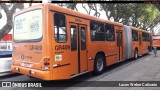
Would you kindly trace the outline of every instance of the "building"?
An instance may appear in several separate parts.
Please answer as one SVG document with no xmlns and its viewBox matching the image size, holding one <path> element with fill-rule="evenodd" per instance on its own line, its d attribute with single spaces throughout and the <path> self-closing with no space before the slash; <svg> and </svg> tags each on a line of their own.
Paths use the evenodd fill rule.
<svg viewBox="0 0 160 90">
<path fill-rule="evenodd" d="M 12 53 L 12 34 L 7 34 L 7 35 L 3 37 L 0 41 L 0 56 L 5 55 L 11 55 Z"/>
</svg>

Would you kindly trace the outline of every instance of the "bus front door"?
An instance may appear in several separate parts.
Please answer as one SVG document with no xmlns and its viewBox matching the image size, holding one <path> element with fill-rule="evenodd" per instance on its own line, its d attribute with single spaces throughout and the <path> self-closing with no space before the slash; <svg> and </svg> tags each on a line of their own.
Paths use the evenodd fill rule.
<svg viewBox="0 0 160 90">
<path fill-rule="evenodd" d="M 86 25 L 82 25 L 78 24 L 70 23 L 70 31 L 71 47 L 71 66 L 72 70 L 71 68 L 72 71 L 71 76 L 73 76 L 80 73 L 87 71 L 87 59 L 86 44 Z"/>
</svg>

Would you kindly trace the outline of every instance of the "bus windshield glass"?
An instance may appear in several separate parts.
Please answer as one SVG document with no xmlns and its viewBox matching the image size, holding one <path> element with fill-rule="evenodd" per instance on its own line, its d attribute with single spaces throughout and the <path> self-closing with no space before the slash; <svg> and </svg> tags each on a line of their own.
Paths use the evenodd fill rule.
<svg viewBox="0 0 160 90">
<path fill-rule="evenodd" d="M 25 41 L 30 40 L 28 41 L 32 40 L 30 41 L 35 40 L 39 40 L 42 36 L 42 9 L 36 9 L 38 10 L 34 10 L 23 13 L 16 16 L 15 15 L 14 22 L 14 40 L 17 41 Z"/>
</svg>

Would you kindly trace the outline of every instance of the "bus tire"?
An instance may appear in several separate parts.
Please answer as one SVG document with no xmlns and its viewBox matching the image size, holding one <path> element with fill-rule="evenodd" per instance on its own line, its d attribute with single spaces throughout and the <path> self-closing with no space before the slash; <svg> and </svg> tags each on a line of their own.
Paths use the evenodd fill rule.
<svg viewBox="0 0 160 90">
<path fill-rule="evenodd" d="M 105 60 L 103 56 L 100 54 L 96 55 L 96 57 L 94 63 L 94 73 L 95 75 L 99 75 L 99 74 L 103 73 L 105 65 L 105 61 L 103 60 Z"/>
<path fill-rule="evenodd" d="M 138 59 L 138 51 L 139 50 L 135 49 L 134 54 L 134 58 L 135 60 Z"/>
</svg>

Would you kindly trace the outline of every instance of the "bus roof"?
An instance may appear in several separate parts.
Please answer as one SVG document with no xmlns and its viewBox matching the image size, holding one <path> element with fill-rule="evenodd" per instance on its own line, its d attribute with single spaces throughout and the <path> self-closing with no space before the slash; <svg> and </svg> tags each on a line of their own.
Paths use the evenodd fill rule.
<svg viewBox="0 0 160 90">
<path fill-rule="evenodd" d="M 60 12 L 64 12 L 62 13 L 74 16 L 81 18 L 87 19 L 90 20 L 94 20 L 98 21 L 112 24 L 120 26 L 123 26 L 123 24 L 117 22 L 113 22 L 109 20 L 102 19 L 97 17 L 91 16 L 90 15 L 81 13 L 70 9 L 59 7 L 61 6 L 57 6 L 52 4 L 47 4 L 45 5 L 49 6 L 50 9 L 54 11 Z"/>
<path fill-rule="evenodd" d="M 149 32 L 144 30 L 131 26 L 130 25 L 131 29 L 132 29 L 144 32 L 149 33 L 151 32 Z"/>
<path fill-rule="evenodd" d="M 103 22 L 116 25 L 120 26 L 124 26 L 122 25 L 124 24 L 116 22 L 112 22 L 112 21 L 99 18 L 85 14 L 72 10 L 58 6 L 48 3 L 43 3 L 38 5 L 27 7 L 29 8 L 25 8 L 15 13 L 14 16 L 15 16 L 24 12 L 35 9 L 36 8 L 42 8 L 43 6 L 50 7 L 48 8 L 52 11 L 59 12 L 69 15 L 74 16 L 80 18 L 91 20 L 95 20 L 101 22 Z"/>
</svg>

